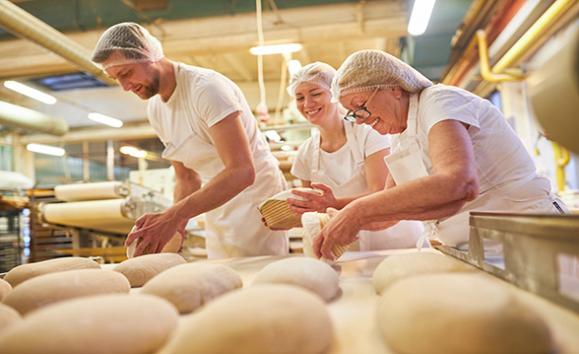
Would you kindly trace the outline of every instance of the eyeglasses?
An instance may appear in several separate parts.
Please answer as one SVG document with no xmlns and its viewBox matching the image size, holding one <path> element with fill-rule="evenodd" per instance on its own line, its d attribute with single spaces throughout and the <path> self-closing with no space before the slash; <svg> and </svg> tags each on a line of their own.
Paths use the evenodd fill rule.
<svg viewBox="0 0 579 354">
<path fill-rule="evenodd" d="M 379 90 L 379 88 L 376 88 L 365 103 L 359 108 L 355 110 L 351 110 L 347 112 L 347 114 L 343 117 L 346 121 L 355 123 L 358 119 L 363 121 L 369 118 L 372 114 L 367 108 L 367 106 Z"/>
</svg>

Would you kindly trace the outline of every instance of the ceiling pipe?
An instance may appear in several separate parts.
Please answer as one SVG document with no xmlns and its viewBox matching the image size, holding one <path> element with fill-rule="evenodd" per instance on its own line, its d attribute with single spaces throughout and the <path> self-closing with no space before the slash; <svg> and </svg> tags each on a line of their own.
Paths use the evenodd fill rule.
<svg viewBox="0 0 579 354">
<path fill-rule="evenodd" d="M 529 49 L 541 38 L 562 15 L 575 4 L 575 0 L 557 0 L 527 31 L 512 47 L 495 65 L 492 69 L 493 73 L 498 74 L 504 72 L 508 68 L 517 64 L 524 55 L 528 53 Z"/>
<path fill-rule="evenodd" d="M 0 124 L 13 127 L 41 132 L 54 135 L 63 136 L 69 129 L 68 124 L 63 119 L 51 117 L 42 113 L 16 105 L 11 104 L 6 102 L 0 101 Z"/>
<path fill-rule="evenodd" d="M 508 81 L 512 81 L 523 80 L 525 77 L 521 70 L 514 72 L 510 68 L 511 72 L 504 71 L 504 73 L 494 73 L 491 68 L 489 61 L 488 48 L 486 38 L 486 32 L 483 30 L 478 30 L 476 33 L 476 37 L 478 41 L 479 57 L 480 72 L 483 79 L 490 82 L 497 83 Z"/>
<path fill-rule="evenodd" d="M 0 25 L 15 35 L 29 40 L 59 55 L 76 66 L 81 70 L 86 72 L 113 86 L 117 83 L 108 77 L 97 65 L 90 61 L 90 53 L 83 47 L 70 39 L 63 34 L 7 0 L 0 0 Z"/>
</svg>

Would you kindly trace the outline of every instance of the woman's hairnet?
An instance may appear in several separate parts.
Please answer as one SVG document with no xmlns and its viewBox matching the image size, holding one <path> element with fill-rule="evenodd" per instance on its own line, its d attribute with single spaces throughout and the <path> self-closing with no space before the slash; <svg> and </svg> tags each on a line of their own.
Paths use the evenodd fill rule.
<svg viewBox="0 0 579 354">
<path fill-rule="evenodd" d="M 313 62 L 303 67 L 291 77 L 287 90 L 290 96 L 295 97 L 295 93 L 298 86 L 304 82 L 313 83 L 330 90 L 332 81 L 336 72 L 336 70 L 331 66 L 322 62 Z"/>
<path fill-rule="evenodd" d="M 407 64 L 395 57 L 383 51 L 377 50 L 362 50 L 352 54 L 345 60 L 337 71 L 332 83 L 332 92 L 333 100 L 338 101 L 340 97 L 348 94 L 372 90 L 378 87 L 399 87 L 408 92 L 415 93 L 434 84 L 431 81 Z"/>
<path fill-rule="evenodd" d="M 130 22 L 126 22 L 117 24 L 107 29 L 101 36 L 97 43 L 92 56 L 92 62 L 103 64 L 106 60 L 106 65 L 103 65 L 103 69 L 118 65 L 150 61 L 155 62 L 163 58 L 163 50 L 160 42 L 143 27 L 138 24 Z M 117 57 L 113 60 L 107 60 L 114 51 L 120 51 L 123 55 Z"/>
</svg>

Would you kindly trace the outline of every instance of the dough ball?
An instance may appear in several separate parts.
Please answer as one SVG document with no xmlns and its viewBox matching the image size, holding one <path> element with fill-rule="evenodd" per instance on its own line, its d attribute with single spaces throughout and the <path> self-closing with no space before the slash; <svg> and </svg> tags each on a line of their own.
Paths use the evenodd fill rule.
<svg viewBox="0 0 579 354">
<path fill-rule="evenodd" d="M 378 324 L 386 344 L 397 353 L 462 354 L 551 353 L 554 348 L 549 329 L 544 321 L 530 308 L 517 301 L 513 293 L 498 280 L 488 279 L 481 275 L 462 273 L 448 273 L 417 276 L 399 281 L 387 288 L 379 301 L 378 310 Z"/>
<path fill-rule="evenodd" d="M 171 304 L 160 298 L 147 295 L 114 294 L 116 295 L 101 295 L 76 299 L 51 305 L 29 314 L 24 320 L 0 332 L 0 346 L 3 354 L 64 354 L 68 353 L 99 354 L 121 353 L 126 354 L 146 354 L 156 352 L 166 341 L 178 322 L 178 313 Z"/>
<path fill-rule="evenodd" d="M 114 293 L 128 293 L 130 290 L 130 285 L 127 279 L 123 275 L 113 271 L 97 269 L 83 269 L 56 273 L 45 274 L 28 280 L 22 283 L 10 293 L 4 301 L 5 304 L 13 308 L 23 315 L 44 306 L 61 301 L 79 297 L 101 294 Z"/>
<path fill-rule="evenodd" d="M 12 291 L 12 286 L 6 281 L 2 279 L 0 279 L 0 302 L 2 302 L 5 297 Z"/>
<path fill-rule="evenodd" d="M 254 280 L 253 284 L 272 283 L 278 283 L 298 286 L 306 289 L 318 295 L 325 301 L 329 301 L 337 297 L 340 291 L 339 284 L 339 276 L 333 268 L 324 262 L 316 259 L 305 257 L 293 257 L 271 263 L 266 266 L 259 272 Z"/>
<path fill-rule="evenodd" d="M 186 260 L 178 254 L 172 253 L 160 253 L 158 254 L 153 254 L 140 256 L 126 260 L 122 262 L 114 268 L 114 270 L 123 274 L 129 281 L 132 287 L 139 287 L 143 285 L 152 278 L 163 271 L 177 265 L 186 263 Z"/>
<path fill-rule="evenodd" d="M 32 263 L 20 265 L 15 267 L 8 272 L 4 278 L 4 280 L 10 283 L 14 287 L 26 280 L 40 275 L 77 269 L 83 269 L 100 268 L 100 265 L 94 261 L 88 258 L 78 257 L 64 257 L 62 258 L 58 258 Z"/>
<path fill-rule="evenodd" d="M 460 272 L 474 271 L 476 269 L 460 261 L 438 253 L 421 251 L 423 252 L 408 253 L 389 256 L 382 261 L 375 270 L 373 274 L 373 284 L 377 293 L 381 294 L 384 290 L 395 282 L 402 279 L 413 276 L 433 273 Z"/>
<path fill-rule="evenodd" d="M 293 286 L 283 285 L 261 285 L 231 292 L 220 297 L 183 321 L 167 346 L 159 353 L 170 354 L 200 353 L 207 354 L 253 353 L 268 354 L 298 353 L 303 354 L 319 354 L 325 352 L 331 344 L 333 333 L 330 315 L 323 301 L 309 292 Z"/>
<path fill-rule="evenodd" d="M 176 232 L 172 237 L 163 247 L 160 253 L 177 253 L 180 251 L 182 244 L 182 237 L 180 233 Z M 127 246 L 126 251 L 127 258 L 133 258 L 138 244 L 138 240 L 136 240 Z M 134 226 L 131 232 L 136 228 Z"/>
<path fill-rule="evenodd" d="M 141 291 L 143 293 L 159 296 L 171 302 L 182 314 L 189 313 L 204 305 L 215 298 L 232 290 L 243 287 L 242 281 L 240 275 L 230 268 L 220 264 L 194 263 L 189 263 L 176 266 L 161 273 L 145 284 Z"/>
<path fill-rule="evenodd" d="M 15 310 L 8 306 L 1 304 L 0 305 L 0 333 L 9 326 L 18 322 L 22 319 L 19 313 Z"/>
</svg>

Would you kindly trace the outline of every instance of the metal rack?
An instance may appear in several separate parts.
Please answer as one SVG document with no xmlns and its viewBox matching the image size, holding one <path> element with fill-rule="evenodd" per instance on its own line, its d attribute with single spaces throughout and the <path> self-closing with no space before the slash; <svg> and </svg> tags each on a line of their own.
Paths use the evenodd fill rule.
<svg viewBox="0 0 579 354">
<path fill-rule="evenodd" d="M 0 213 L 0 272 L 5 272 L 18 265 L 21 264 L 22 249 L 21 226 L 21 215 L 20 210 L 14 210 L 10 211 L 2 210 Z"/>
<path fill-rule="evenodd" d="M 579 313 L 579 215 L 536 215 L 501 213 L 471 212 L 470 217 L 470 228 L 469 249 L 465 251 L 442 245 L 434 246 L 439 250 L 454 257 L 458 258 L 530 292 L 534 293 Z"/>
</svg>

